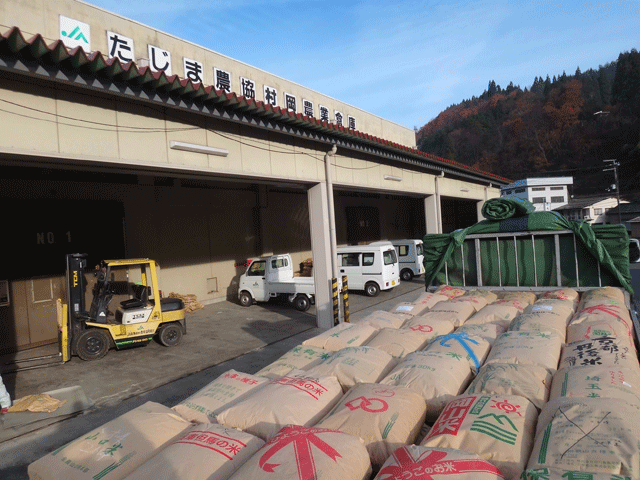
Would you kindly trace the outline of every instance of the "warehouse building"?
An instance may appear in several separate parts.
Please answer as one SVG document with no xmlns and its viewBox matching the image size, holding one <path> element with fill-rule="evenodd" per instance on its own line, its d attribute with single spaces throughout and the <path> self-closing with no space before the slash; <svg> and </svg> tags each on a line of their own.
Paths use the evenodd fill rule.
<svg viewBox="0 0 640 480">
<path fill-rule="evenodd" d="M 0 139 L 0 192 L 5 220 L 5 253 L 0 275 L 0 350 L 5 352 L 57 341 L 56 299 L 64 297 L 65 253 L 87 252 L 91 263 L 107 258 L 150 257 L 160 263 L 160 282 L 163 293 L 195 294 L 203 304 L 235 298 L 237 282 L 247 258 L 268 253 L 291 253 L 295 264 L 313 257 L 319 327 L 332 325 L 330 294 L 332 235 L 339 246 L 392 238 L 420 238 L 426 233 L 447 232 L 477 222 L 482 202 L 499 195 L 504 178 L 417 151 L 413 131 L 279 77 L 133 21 L 77 0 L 10 0 L 0 3 L 0 118 L 3 130 Z"/>
</svg>

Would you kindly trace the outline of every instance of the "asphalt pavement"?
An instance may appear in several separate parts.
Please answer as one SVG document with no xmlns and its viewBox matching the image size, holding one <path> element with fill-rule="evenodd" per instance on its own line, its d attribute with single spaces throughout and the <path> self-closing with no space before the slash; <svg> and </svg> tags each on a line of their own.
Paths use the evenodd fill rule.
<svg viewBox="0 0 640 480">
<path fill-rule="evenodd" d="M 0 480 L 26 480 L 28 464 L 85 433 L 148 401 L 153 401 L 171 407 L 195 392 L 229 369 L 252 374 L 272 362 L 306 339 L 318 334 L 314 308 L 302 313 L 288 305 L 268 303 L 244 307 L 232 302 L 219 302 L 187 315 L 187 334 L 179 346 L 167 348 L 153 342 L 144 347 L 120 351 L 111 350 L 103 359 L 86 363 L 75 356 L 67 363 L 39 368 L 24 360 L 25 353 L 2 364 L 3 370 L 21 368 L 15 373 L 1 374 L 14 399 L 27 395 L 79 386 L 93 403 L 92 407 L 78 414 L 51 420 L 51 424 L 12 437 L 8 428 L 0 432 Z M 412 301 L 424 291 L 424 278 L 418 278 L 371 298 L 351 291 L 349 302 L 352 321 L 356 321 L 376 310 L 390 310 L 401 301 Z M 47 347 L 29 355 L 45 357 L 55 353 L 55 348 Z"/>
</svg>

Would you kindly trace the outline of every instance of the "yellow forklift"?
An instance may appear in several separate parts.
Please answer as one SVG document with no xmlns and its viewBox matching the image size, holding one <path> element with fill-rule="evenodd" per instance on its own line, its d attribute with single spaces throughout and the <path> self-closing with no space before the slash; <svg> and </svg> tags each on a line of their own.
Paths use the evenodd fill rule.
<svg viewBox="0 0 640 480">
<path fill-rule="evenodd" d="M 186 313 L 183 301 L 175 298 L 161 298 L 157 280 L 156 261 L 148 259 L 105 260 L 92 271 L 87 271 L 87 254 L 68 254 L 66 258 L 67 270 L 66 278 L 67 304 L 61 303 L 59 310 L 59 319 L 61 330 L 62 360 L 67 362 L 74 354 L 85 360 L 94 360 L 104 357 L 110 348 L 122 349 L 147 344 L 157 335 L 158 341 L 165 346 L 177 346 L 186 332 Z M 88 283 L 94 284 L 91 289 L 92 297 L 89 309 L 85 309 Z M 114 297 L 120 300 L 114 311 L 108 309 Z"/>
</svg>

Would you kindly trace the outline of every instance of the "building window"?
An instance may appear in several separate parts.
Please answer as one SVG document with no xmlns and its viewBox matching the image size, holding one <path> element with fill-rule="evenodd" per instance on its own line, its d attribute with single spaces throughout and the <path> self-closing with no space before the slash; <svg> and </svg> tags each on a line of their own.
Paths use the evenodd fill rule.
<svg viewBox="0 0 640 480">
<path fill-rule="evenodd" d="M 525 191 L 525 189 L 523 188 L 518 188 L 514 190 L 514 193 L 524 193 Z"/>
<path fill-rule="evenodd" d="M 603 213 L 603 209 L 601 208 L 595 208 L 594 211 L 594 215 L 602 215 Z"/>
<path fill-rule="evenodd" d="M 504 193 L 506 195 L 510 195 L 512 192 L 512 190 L 505 190 Z"/>
<path fill-rule="evenodd" d="M 565 201 L 565 197 L 563 196 L 552 196 L 550 200 L 551 200 L 551 203 L 564 203 Z"/>
<path fill-rule="evenodd" d="M 545 191 L 545 187 L 532 187 L 532 191 Z"/>
<path fill-rule="evenodd" d="M 564 190 L 564 187 L 560 186 L 554 186 L 550 187 L 550 190 Z"/>
<path fill-rule="evenodd" d="M 532 199 L 532 203 L 535 204 L 544 204 L 545 202 L 545 197 L 533 197 Z"/>
</svg>

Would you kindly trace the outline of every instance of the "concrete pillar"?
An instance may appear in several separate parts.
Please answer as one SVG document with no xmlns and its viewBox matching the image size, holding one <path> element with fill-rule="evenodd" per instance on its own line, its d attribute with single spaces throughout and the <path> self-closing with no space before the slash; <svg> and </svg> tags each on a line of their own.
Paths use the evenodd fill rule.
<svg viewBox="0 0 640 480">
<path fill-rule="evenodd" d="M 484 200 L 480 201 L 477 202 L 477 221 L 479 222 L 483 220 L 484 220 L 484 216 L 482 214 L 482 207 L 484 204 L 489 198 L 489 187 L 484 186 Z"/>
<path fill-rule="evenodd" d="M 439 225 L 439 214 L 440 204 L 439 197 L 435 195 L 432 195 L 425 197 L 424 202 L 425 215 L 426 233 L 431 234 L 440 233 L 438 225 Z"/>
<path fill-rule="evenodd" d="M 434 188 L 435 186 L 434 194 L 425 198 L 425 209 L 426 229 L 426 233 L 442 233 L 442 223 L 441 200 L 439 188 L 439 179 L 444 177 L 444 172 L 439 176 L 434 176 Z"/>
<path fill-rule="evenodd" d="M 331 292 L 331 246 L 327 188 L 325 183 L 320 183 L 315 185 L 308 190 L 308 198 L 311 232 L 311 243 L 313 255 L 313 268 L 316 296 L 317 326 L 324 329 L 333 328 L 333 312 Z"/>
</svg>

